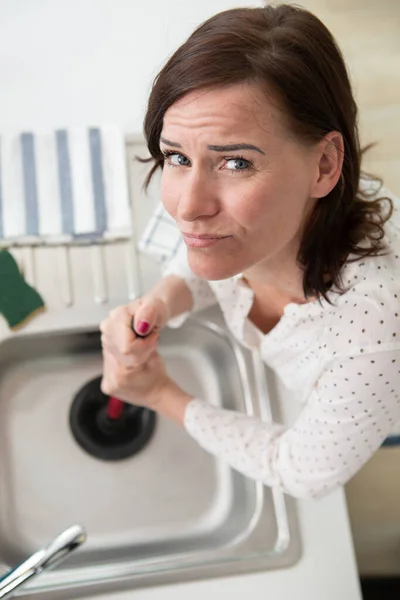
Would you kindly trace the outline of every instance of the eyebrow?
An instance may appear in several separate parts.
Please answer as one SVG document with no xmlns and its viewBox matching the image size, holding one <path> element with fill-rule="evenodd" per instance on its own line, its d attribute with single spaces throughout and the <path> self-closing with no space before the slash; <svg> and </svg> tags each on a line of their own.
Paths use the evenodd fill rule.
<svg viewBox="0 0 400 600">
<path fill-rule="evenodd" d="M 254 145 L 245 143 L 239 143 L 241 144 L 221 145 L 208 145 L 208 149 L 213 151 L 222 152 L 226 152 L 240 150 L 253 150 L 265 155 L 265 153 L 258 147 Z M 160 137 L 160 141 L 165 144 L 173 147 L 182 148 L 182 145 L 168 140 L 166 138 Z"/>
</svg>

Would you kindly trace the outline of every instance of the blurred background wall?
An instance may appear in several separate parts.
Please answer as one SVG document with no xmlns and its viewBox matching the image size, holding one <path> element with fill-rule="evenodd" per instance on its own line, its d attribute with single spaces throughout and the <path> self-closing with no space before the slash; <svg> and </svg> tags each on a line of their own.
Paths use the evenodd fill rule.
<svg viewBox="0 0 400 600">
<path fill-rule="evenodd" d="M 379 143 L 367 153 L 365 159 L 365 169 L 383 177 L 386 186 L 400 196 L 400 0 L 300 0 L 298 3 L 316 14 L 330 29 L 338 41 L 348 65 L 356 98 L 360 111 L 360 125 L 362 144 L 377 141 Z"/>
</svg>

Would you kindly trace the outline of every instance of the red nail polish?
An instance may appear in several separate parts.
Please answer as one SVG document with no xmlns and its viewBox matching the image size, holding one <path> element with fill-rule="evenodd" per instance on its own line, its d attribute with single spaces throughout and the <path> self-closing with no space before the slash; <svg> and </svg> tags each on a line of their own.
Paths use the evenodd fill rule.
<svg viewBox="0 0 400 600">
<path fill-rule="evenodd" d="M 144 321 L 139 321 L 139 322 L 136 328 L 138 333 L 141 334 L 146 334 L 146 333 L 148 330 L 150 325 L 148 322 Z"/>
</svg>

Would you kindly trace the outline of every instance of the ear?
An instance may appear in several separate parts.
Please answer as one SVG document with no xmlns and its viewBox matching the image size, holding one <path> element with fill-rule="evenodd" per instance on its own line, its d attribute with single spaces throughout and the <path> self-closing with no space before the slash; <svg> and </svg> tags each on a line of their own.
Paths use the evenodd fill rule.
<svg viewBox="0 0 400 600">
<path fill-rule="evenodd" d="M 312 197 L 317 198 L 322 198 L 329 194 L 336 185 L 340 177 L 342 170 L 344 154 L 344 145 L 342 136 L 339 132 L 333 131 L 327 134 L 318 144 L 316 150 L 317 167 L 315 179 L 312 192 Z"/>
</svg>

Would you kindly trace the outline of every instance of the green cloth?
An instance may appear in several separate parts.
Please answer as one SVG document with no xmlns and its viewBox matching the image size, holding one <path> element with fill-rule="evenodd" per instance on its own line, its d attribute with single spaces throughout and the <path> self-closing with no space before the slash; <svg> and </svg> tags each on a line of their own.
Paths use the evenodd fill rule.
<svg viewBox="0 0 400 600">
<path fill-rule="evenodd" d="M 43 310 L 45 305 L 39 293 L 26 282 L 23 277 L 14 258 L 8 250 L 0 250 L 0 312 L 4 317 L 8 323 L 10 328 L 14 329 L 23 325 L 27 319 L 33 316 L 39 311 Z"/>
</svg>

